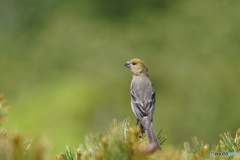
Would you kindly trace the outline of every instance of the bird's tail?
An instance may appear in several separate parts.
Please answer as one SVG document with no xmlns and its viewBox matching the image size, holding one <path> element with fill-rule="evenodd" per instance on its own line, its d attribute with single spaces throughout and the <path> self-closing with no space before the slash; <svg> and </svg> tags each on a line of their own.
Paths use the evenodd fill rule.
<svg viewBox="0 0 240 160">
<path fill-rule="evenodd" d="M 146 135 L 149 143 L 154 143 L 152 142 L 156 143 L 159 150 L 162 150 L 162 148 L 155 133 L 154 127 L 152 121 L 148 129 L 145 130 Z"/>
</svg>

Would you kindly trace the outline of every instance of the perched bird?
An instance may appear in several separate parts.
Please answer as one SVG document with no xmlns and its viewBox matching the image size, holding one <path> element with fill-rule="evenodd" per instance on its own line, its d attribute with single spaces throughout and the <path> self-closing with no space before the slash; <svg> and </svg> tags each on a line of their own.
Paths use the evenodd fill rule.
<svg viewBox="0 0 240 160">
<path fill-rule="evenodd" d="M 144 62 L 139 59 L 132 59 L 132 60 L 125 63 L 124 65 L 130 69 L 132 73 L 133 77 L 131 84 L 131 89 L 130 93 L 131 97 L 131 103 L 132 109 L 137 119 L 137 123 L 140 121 L 144 129 L 149 143 L 156 143 L 159 150 L 162 150 L 162 148 L 155 133 L 155 132 L 152 120 L 153 120 L 153 116 L 155 108 L 155 91 L 151 81 L 150 80 L 148 76 L 148 68 L 145 64 Z"/>
</svg>

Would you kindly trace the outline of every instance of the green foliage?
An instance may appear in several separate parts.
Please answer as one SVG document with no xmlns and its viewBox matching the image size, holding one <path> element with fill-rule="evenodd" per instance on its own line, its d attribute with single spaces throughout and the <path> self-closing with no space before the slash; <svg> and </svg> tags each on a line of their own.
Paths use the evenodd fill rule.
<svg viewBox="0 0 240 160">
<path fill-rule="evenodd" d="M 230 132 L 227 132 L 219 135 L 221 139 L 220 142 L 219 146 L 220 148 L 219 150 L 222 152 L 238 152 L 240 150 L 239 146 L 240 148 L 239 142 L 240 144 L 240 128 L 239 128 L 236 133 L 236 137 L 234 138 L 232 137 Z"/>
<path fill-rule="evenodd" d="M 222 152 L 226 153 L 237 152 L 240 154 L 239 149 L 240 151 L 239 143 L 240 145 L 240 129 L 237 130 L 235 139 L 231 136 L 230 131 L 219 135 L 221 139 L 219 145 L 214 145 L 210 148 L 209 144 L 205 144 L 201 141 L 198 141 L 196 137 L 192 138 L 193 147 L 192 148 L 188 142 L 183 143 L 184 148 L 181 152 L 179 149 L 173 148 L 176 150 L 172 152 L 170 148 L 165 148 L 160 153 L 159 151 L 155 152 L 155 148 L 151 148 L 151 145 L 147 145 L 147 142 L 145 134 L 140 132 L 140 127 L 129 127 L 130 122 L 129 117 L 122 122 L 113 121 L 113 127 L 108 133 L 103 135 L 101 133 L 98 138 L 87 135 L 85 145 L 81 144 L 77 150 L 73 146 L 73 151 L 66 145 L 66 153 L 61 153 L 63 154 L 57 156 L 57 159 L 62 160 L 83 160 L 87 159 L 92 160 L 133 160 L 142 160 L 161 159 L 172 160 L 170 159 L 179 160 L 219 160 L 232 159 L 239 160 L 240 156 L 215 156 L 211 157 L 209 152 Z M 161 138 L 159 136 L 159 140 L 161 144 L 166 140 L 166 135 Z M 158 134 L 158 137 L 161 132 Z"/>
<path fill-rule="evenodd" d="M 17 132 L 9 137 L 8 135 L 7 137 L 7 132 L 5 129 L 1 129 L 0 132 L 0 159 L 3 160 L 44 160 L 46 159 L 45 155 L 46 147 L 44 143 L 40 140 L 36 141 L 36 142 L 31 140 L 27 138 L 22 138 L 25 137 L 25 136 L 18 133 Z M 23 139 L 26 139 L 24 142 Z"/>
<path fill-rule="evenodd" d="M 152 144 L 147 145 L 147 140 L 145 134 L 143 134 L 143 137 L 139 127 L 130 127 L 130 119 L 126 118 L 123 122 L 118 122 L 117 120 L 113 120 L 113 128 L 107 133 L 99 136 L 98 138 L 90 136 L 86 137 L 85 146 L 81 145 L 77 150 L 73 148 L 72 152 L 68 146 L 66 146 L 66 153 L 61 154 L 56 158 L 63 160 L 83 160 L 87 159 L 96 160 L 136 160 L 147 160 L 156 159 L 159 151 L 155 152 L 157 148 Z M 159 142 L 162 144 L 166 140 L 166 136 L 160 137 L 160 133 L 158 134 L 159 138 Z"/>
<path fill-rule="evenodd" d="M 33 141 L 27 138 L 22 138 L 26 136 L 24 136 L 17 132 L 10 136 L 7 135 L 7 130 L 5 129 L 0 129 L 0 159 L 3 160 L 41 160 L 45 159 L 45 153 L 46 149 L 44 143 L 41 141 Z M 0 94 L 0 124 L 4 124 L 2 123 L 5 122 L 6 115 L 9 111 L 10 107 L 5 107 L 4 104 L 6 104 L 6 100 L 4 98 L 4 94 Z M 24 142 L 23 139 L 27 139 Z"/>
<path fill-rule="evenodd" d="M 234 156 L 210 156 L 210 152 L 218 152 L 216 153 L 222 152 L 226 153 L 238 152 L 238 154 L 240 154 L 240 132 L 240 128 L 239 128 L 236 133 L 236 137 L 234 139 L 231 135 L 230 132 L 227 132 L 219 135 L 221 139 L 219 145 L 213 145 L 210 149 L 208 144 L 205 144 L 201 141 L 199 142 L 196 137 L 192 138 L 193 148 L 191 148 L 188 142 L 185 142 L 183 146 L 184 146 L 184 149 L 182 153 L 182 159 L 189 160 L 199 160 L 208 159 L 213 160 L 220 159 L 218 160 L 232 159 L 239 159 L 239 155 L 238 158 L 237 158 Z"/>
</svg>

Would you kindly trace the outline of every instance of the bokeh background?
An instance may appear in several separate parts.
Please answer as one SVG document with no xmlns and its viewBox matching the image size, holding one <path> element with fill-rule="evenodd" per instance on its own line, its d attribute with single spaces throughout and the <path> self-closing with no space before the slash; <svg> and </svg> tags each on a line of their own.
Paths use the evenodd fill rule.
<svg viewBox="0 0 240 160">
<path fill-rule="evenodd" d="M 186 141 L 191 141 L 191 137 L 196 136 L 201 140 L 210 144 L 218 144 L 218 134 L 230 130 L 233 134 L 240 125 L 240 34 L 240 1 L 231 1 L 219 0 L 215 1 L 159 0 L 142 1 L 116 0 L 91 0 L 87 1 L 41 0 L 14 0 L 10 1 L 2 0 L 0 4 L 0 92 L 4 92 L 9 103 L 13 107 L 8 117 L 8 122 L 2 127 L 10 130 L 17 129 L 21 131 L 44 135 L 51 142 L 53 155 L 64 151 L 65 145 L 76 146 L 84 141 L 84 136 L 89 133 L 95 134 L 107 131 L 113 118 L 121 119 L 130 116 L 134 125 L 135 119 L 130 106 L 130 93 L 131 73 L 123 64 L 133 58 L 140 58 L 148 65 L 150 78 L 155 86 L 156 94 L 156 108 L 154 118 L 156 132 L 163 128 L 163 134 L 168 136 L 165 145 L 177 147 Z"/>
</svg>

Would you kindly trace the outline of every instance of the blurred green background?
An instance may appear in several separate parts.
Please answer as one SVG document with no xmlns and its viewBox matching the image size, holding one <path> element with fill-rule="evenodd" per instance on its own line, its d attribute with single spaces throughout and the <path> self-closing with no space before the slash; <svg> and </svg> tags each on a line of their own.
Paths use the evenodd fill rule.
<svg viewBox="0 0 240 160">
<path fill-rule="evenodd" d="M 135 118 L 130 105 L 130 94 L 131 72 L 123 65 L 126 61 L 136 58 L 142 59 L 147 65 L 149 69 L 149 75 L 155 87 L 156 93 L 156 108 L 154 118 L 156 132 L 163 128 L 163 133 L 169 137 L 164 145 L 180 146 L 185 141 L 190 141 L 190 137 L 197 136 L 201 141 L 218 144 L 218 134 L 224 131 L 235 132 L 239 126 L 240 106 L 240 17 L 240 1 L 226 1 L 222 0 L 214 1 L 182 1 L 152 0 L 148 1 L 108 0 L 71 1 L 57 0 L 36 0 L 8 1 L 0 1 L 0 92 L 4 92 L 10 104 L 13 108 L 8 117 L 8 122 L 2 127 L 9 130 L 16 129 L 42 135 L 48 138 L 52 146 L 52 155 L 57 154 L 64 151 L 65 145 L 76 146 L 84 141 L 84 134 L 105 132 L 114 117 L 121 120 L 129 115 L 135 125 Z"/>
</svg>

